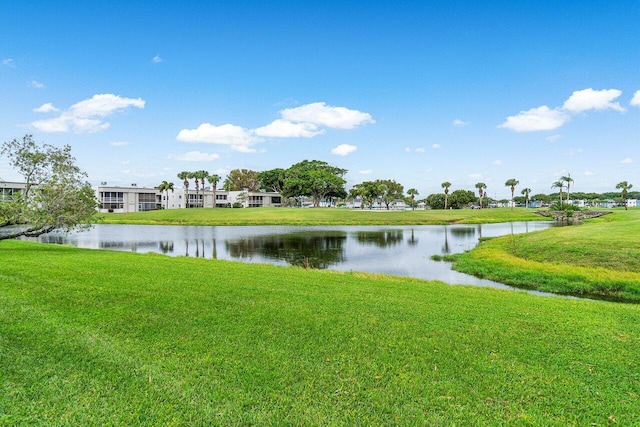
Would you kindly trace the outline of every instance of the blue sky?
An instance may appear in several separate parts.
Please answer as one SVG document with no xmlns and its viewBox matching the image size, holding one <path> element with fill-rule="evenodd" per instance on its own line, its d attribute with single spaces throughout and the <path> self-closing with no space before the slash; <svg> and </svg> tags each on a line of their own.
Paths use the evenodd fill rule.
<svg viewBox="0 0 640 427">
<path fill-rule="evenodd" d="M 289 166 L 305 159 L 317 159 L 347 169 L 348 186 L 367 180 L 393 179 L 425 196 L 442 190 L 440 183 L 450 181 L 453 189 L 475 190 L 474 183 L 485 182 L 490 197 L 509 198 L 505 181 L 514 178 L 534 192 L 550 193 L 558 177 L 569 174 L 575 181 L 571 191 L 612 191 L 622 179 L 640 186 L 640 1 L 485 1 L 322 1 L 153 2 L 117 1 L 88 3 L 80 9 L 77 2 L 14 2 L 4 6 L 0 42 L 0 141 L 6 141 L 30 133 L 40 142 L 69 145 L 94 184 L 154 186 L 165 180 L 176 182 L 179 171 L 203 169 L 223 175 L 235 168 L 262 170 Z M 7 181 L 19 179 L 1 158 L 0 177 Z"/>
</svg>

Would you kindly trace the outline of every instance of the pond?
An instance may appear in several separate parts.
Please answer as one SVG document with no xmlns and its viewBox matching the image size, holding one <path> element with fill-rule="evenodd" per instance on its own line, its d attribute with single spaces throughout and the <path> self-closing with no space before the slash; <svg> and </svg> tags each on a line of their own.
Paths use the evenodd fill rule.
<svg viewBox="0 0 640 427">
<path fill-rule="evenodd" d="M 432 261 L 430 256 L 460 253 L 476 246 L 480 238 L 535 231 L 554 226 L 552 222 L 513 222 L 515 223 L 440 226 L 434 225 L 414 226 L 171 226 L 98 224 L 90 230 L 67 235 L 53 234 L 42 236 L 37 240 L 45 243 L 68 244 L 83 248 L 105 249 L 145 253 L 152 252 L 175 256 L 185 256 L 256 263 L 266 263 L 314 268 L 389 274 L 441 281 L 452 284 L 464 284 L 512 289 L 508 286 L 453 271 L 449 263 Z"/>
</svg>

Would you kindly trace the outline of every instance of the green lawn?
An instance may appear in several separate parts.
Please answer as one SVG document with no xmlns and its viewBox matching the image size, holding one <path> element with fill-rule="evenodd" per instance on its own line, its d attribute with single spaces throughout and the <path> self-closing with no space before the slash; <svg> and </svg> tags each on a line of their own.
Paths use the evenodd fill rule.
<svg viewBox="0 0 640 427">
<path fill-rule="evenodd" d="M 454 269 L 467 273 L 513 285 L 553 292 L 577 294 L 640 302 L 640 209 L 620 210 L 600 218 L 586 221 L 580 225 L 547 229 L 542 232 L 508 236 L 485 241 L 472 251 L 456 257 Z"/>
<path fill-rule="evenodd" d="M 0 247 L 0 425 L 466 425 L 632 425 L 640 419 L 640 305 L 535 296 L 519 292 L 447 285 L 410 279 L 196 259 L 91 250 L 4 240 Z"/>
<path fill-rule="evenodd" d="M 457 210 L 376 211 L 352 209 L 326 208 L 289 208 L 205 209 L 195 209 L 163 210 L 124 214 L 100 214 L 100 221 L 105 223 L 207 225 L 390 225 L 452 224 L 457 223 L 489 223 L 519 221 L 545 220 L 545 218 L 535 214 L 533 209 L 518 208 L 513 210 L 507 208 L 474 210 L 469 209 Z"/>
</svg>

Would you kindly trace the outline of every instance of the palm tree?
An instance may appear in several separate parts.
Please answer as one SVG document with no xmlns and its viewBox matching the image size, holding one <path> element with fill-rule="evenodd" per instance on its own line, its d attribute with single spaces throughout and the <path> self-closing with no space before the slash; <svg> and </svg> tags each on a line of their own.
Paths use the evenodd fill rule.
<svg viewBox="0 0 640 427">
<path fill-rule="evenodd" d="M 216 174 L 211 174 L 213 175 L 208 175 L 206 179 L 210 183 L 212 187 L 213 197 L 213 208 L 216 208 L 216 195 L 217 185 L 220 180 L 220 176 Z"/>
<path fill-rule="evenodd" d="M 195 180 L 196 184 L 196 189 L 198 189 L 201 185 L 202 191 L 202 206 L 199 207 L 204 207 L 204 198 L 205 184 L 205 180 L 208 175 L 208 172 L 203 170 L 199 170 L 194 172 L 193 173 L 193 179 Z M 201 201 L 197 200 L 197 205 L 199 205 Z"/>
<path fill-rule="evenodd" d="M 185 189 L 185 208 L 189 208 L 189 202 L 188 195 L 189 183 L 188 179 L 190 178 L 191 173 L 186 171 L 181 171 L 177 176 L 178 178 L 183 180 L 183 184 Z"/>
<path fill-rule="evenodd" d="M 416 195 L 419 195 L 418 191 L 414 188 L 410 188 L 412 189 L 407 190 L 407 194 L 409 194 L 411 199 L 411 202 L 412 210 L 415 210 L 414 204 L 414 200 Z"/>
<path fill-rule="evenodd" d="M 627 199 L 628 190 L 630 190 L 633 186 L 632 184 L 628 184 L 627 181 L 622 181 L 616 185 L 616 189 L 620 189 L 621 191 L 622 198 L 625 206 L 625 210 L 627 210 L 628 209 L 626 201 Z"/>
<path fill-rule="evenodd" d="M 445 198 L 445 204 L 444 208 L 446 211 L 448 203 L 448 198 L 449 188 L 451 185 L 451 183 L 449 182 L 443 182 L 441 185 L 444 190 Z"/>
<path fill-rule="evenodd" d="M 475 188 L 477 188 L 478 189 L 480 205 L 480 209 L 482 209 L 482 203 L 484 194 L 487 187 L 485 183 L 479 182 L 475 184 Z"/>
<path fill-rule="evenodd" d="M 170 183 L 165 180 L 163 180 L 163 182 L 158 186 L 158 190 L 162 193 L 167 192 L 167 196 L 169 190 L 174 191 L 174 183 L 172 182 Z M 168 208 L 168 196 L 165 202 L 165 208 Z"/>
<path fill-rule="evenodd" d="M 198 172 L 189 172 L 189 176 L 188 177 L 189 179 L 193 179 L 195 184 L 195 192 L 196 198 L 195 196 L 194 203 L 196 208 L 199 207 L 198 199 L 199 193 L 199 186 L 200 188 L 199 181 L 199 176 L 196 176 Z"/>
<path fill-rule="evenodd" d="M 510 187 L 511 193 L 511 208 L 513 211 L 514 203 L 514 193 L 515 187 L 519 184 L 518 180 L 511 178 L 513 179 L 510 179 L 505 182 L 505 186 Z"/>
<path fill-rule="evenodd" d="M 525 205 L 528 210 L 529 204 L 529 195 L 531 191 L 531 189 L 529 188 L 524 188 L 521 192 L 522 196 L 523 194 L 525 198 Z"/>
<path fill-rule="evenodd" d="M 567 191 L 567 201 L 569 204 L 570 200 L 570 186 L 573 181 L 574 183 L 574 181 L 570 176 L 570 174 L 566 175 L 568 176 L 562 176 L 560 179 L 560 181 L 566 183 Z"/>
<path fill-rule="evenodd" d="M 558 188 L 559 190 L 559 194 L 560 204 L 562 205 L 563 200 L 562 197 L 562 191 L 564 187 L 564 181 L 560 180 L 558 180 L 552 184 L 551 188 Z"/>
</svg>

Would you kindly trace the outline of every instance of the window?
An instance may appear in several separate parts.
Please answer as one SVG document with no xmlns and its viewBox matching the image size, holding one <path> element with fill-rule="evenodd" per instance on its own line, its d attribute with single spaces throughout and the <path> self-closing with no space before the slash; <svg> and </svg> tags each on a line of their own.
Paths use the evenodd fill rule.
<svg viewBox="0 0 640 427">
<path fill-rule="evenodd" d="M 227 195 L 225 194 L 217 194 L 216 196 L 216 200 L 224 200 L 226 201 L 227 199 Z"/>
<path fill-rule="evenodd" d="M 281 197 L 279 196 L 272 196 L 271 199 L 271 203 L 274 204 L 281 204 Z"/>
<path fill-rule="evenodd" d="M 248 207 L 262 207 L 263 205 L 263 196 L 250 196 L 248 202 Z"/>
<path fill-rule="evenodd" d="M 156 210 L 156 193 L 138 193 L 138 211 L 147 211 Z"/>
<path fill-rule="evenodd" d="M 100 209 L 112 211 L 118 209 L 124 209 L 124 192 L 100 192 Z"/>
</svg>

